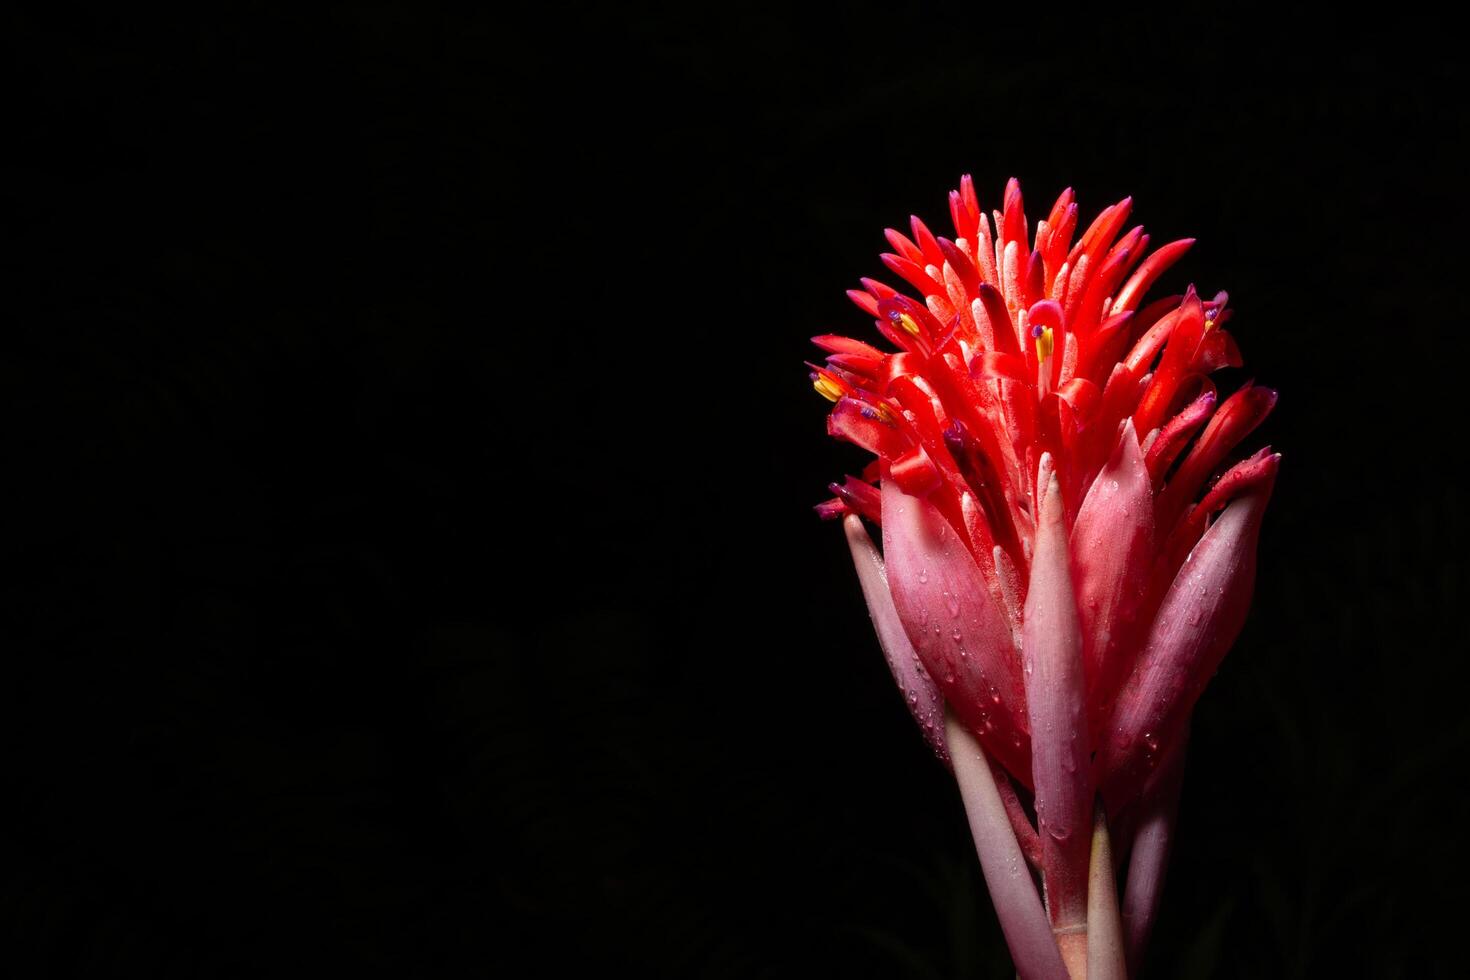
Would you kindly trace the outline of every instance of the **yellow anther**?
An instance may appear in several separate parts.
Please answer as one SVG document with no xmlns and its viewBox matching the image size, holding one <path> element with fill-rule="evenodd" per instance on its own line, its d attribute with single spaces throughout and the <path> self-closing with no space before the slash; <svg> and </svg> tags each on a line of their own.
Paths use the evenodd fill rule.
<svg viewBox="0 0 1470 980">
<path fill-rule="evenodd" d="M 896 321 L 901 327 L 912 335 L 917 336 L 920 334 L 920 327 L 916 320 L 908 313 L 898 313 L 896 317 Z"/>
<path fill-rule="evenodd" d="M 1053 329 L 1045 326 L 1035 337 L 1035 344 L 1038 360 L 1043 362 L 1052 355 L 1054 348 L 1054 336 Z"/>
<path fill-rule="evenodd" d="M 826 399 L 835 403 L 844 395 L 844 390 L 837 384 L 827 377 L 819 374 L 813 382 L 814 389 Z"/>
<path fill-rule="evenodd" d="M 869 404 L 869 406 L 881 421 L 889 425 L 895 425 L 897 420 L 893 412 L 885 405 L 881 403 Z"/>
</svg>

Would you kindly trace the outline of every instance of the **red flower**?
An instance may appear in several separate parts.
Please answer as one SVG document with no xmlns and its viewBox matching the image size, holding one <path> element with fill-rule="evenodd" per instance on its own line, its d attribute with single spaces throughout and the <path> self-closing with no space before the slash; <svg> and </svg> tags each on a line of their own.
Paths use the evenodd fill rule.
<svg viewBox="0 0 1470 980">
<path fill-rule="evenodd" d="M 1170 758 L 1178 754 L 1193 705 L 1243 624 L 1252 587 L 1256 537 L 1280 458 L 1264 449 L 1209 479 L 1274 406 L 1275 392 L 1248 384 L 1221 401 L 1209 374 L 1241 364 L 1223 292 L 1205 301 L 1192 290 L 1140 305 L 1155 280 L 1190 248 L 1192 240 L 1173 241 L 1150 254 L 1142 226 L 1122 234 L 1132 201 L 1107 207 L 1080 236 L 1072 191 L 1064 191 L 1029 241 L 1019 185 L 1012 179 L 992 228 L 966 175 L 949 199 L 955 238 L 937 237 L 916 217 L 910 237 L 890 229 L 883 263 L 922 296 L 922 302 L 868 278 L 851 296 L 895 351 L 832 334 L 813 338 L 828 355 L 812 376 L 816 390 L 833 402 L 828 431 L 876 455 L 861 477 L 848 475 L 818 512 L 847 518 L 848 535 L 885 653 L 916 717 L 940 755 L 974 740 L 1004 770 L 995 786 L 1020 846 L 1042 870 L 1051 925 L 1070 968 L 1085 956 L 1094 800 L 1100 792 L 1114 826 L 1145 828 Z M 1040 834 L 1032 827 L 1012 781 L 1033 794 Z M 859 518 L 882 526 L 880 558 Z M 1000 912 L 1015 953 L 1021 926 Z"/>
</svg>

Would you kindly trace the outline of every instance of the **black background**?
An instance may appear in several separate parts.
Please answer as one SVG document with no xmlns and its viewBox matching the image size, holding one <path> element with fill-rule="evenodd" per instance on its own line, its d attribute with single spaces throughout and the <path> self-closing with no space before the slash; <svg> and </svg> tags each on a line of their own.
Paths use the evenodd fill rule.
<svg viewBox="0 0 1470 980">
<path fill-rule="evenodd" d="M 1018 175 L 1034 218 L 1070 183 L 1088 215 L 1129 192 L 1156 243 L 1191 234 L 1201 242 L 1164 285 L 1230 289 L 1249 374 L 1283 393 L 1258 437 L 1284 451 L 1251 622 L 1198 710 L 1176 855 L 1150 965 L 1152 976 L 1456 976 L 1465 907 L 1465 499 L 1451 473 L 1463 461 L 1464 65 L 1444 27 L 1384 11 L 1369 19 L 1049 18 L 966 3 L 802 10 L 638 4 L 613 12 L 543 9 L 535 26 L 419 5 L 360 4 L 292 14 L 220 9 L 147 23 L 130 9 L 96 21 L 65 10 L 7 15 L 1 382 L 5 509 L 0 687 L 0 959 L 7 975 L 537 975 L 627 967 L 639 976 L 1001 977 L 1011 975 L 952 787 L 913 729 L 880 659 L 838 530 L 809 509 L 862 455 L 828 439 L 803 367 L 812 333 L 867 329 L 841 292 L 880 268 L 881 230 L 916 212 L 938 228 L 959 173 L 972 172 L 985 207 Z"/>
</svg>

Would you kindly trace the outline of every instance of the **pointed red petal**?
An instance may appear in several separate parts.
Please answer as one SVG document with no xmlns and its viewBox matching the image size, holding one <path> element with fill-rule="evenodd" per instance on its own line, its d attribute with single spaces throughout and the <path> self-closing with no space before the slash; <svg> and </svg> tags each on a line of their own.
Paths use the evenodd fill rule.
<svg viewBox="0 0 1470 980">
<path fill-rule="evenodd" d="M 830 483 L 829 488 L 845 507 L 847 511 L 864 517 L 876 524 L 881 523 L 881 496 L 877 488 L 870 483 L 849 475 L 845 479 L 843 483 Z"/>
<path fill-rule="evenodd" d="M 976 292 L 994 332 L 996 349 L 1004 353 L 1019 355 L 1021 351 L 1016 329 L 1000 291 L 988 282 L 979 285 Z"/>
<path fill-rule="evenodd" d="M 886 356 L 883 352 L 864 342 L 839 335 L 828 334 L 811 337 L 812 342 L 821 349 L 833 353 L 844 353 L 879 358 Z M 876 316 L 876 304 L 873 311 Z"/>
<path fill-rule="evenodd" d="M 1182 257 L 1194 243 L 1195 239 L 1183 239 L 1162 246 L 1142 263 L 1121 290 L 1112 307 L 1113 312 L 1135 309 L 1138 303 L 1161 274 Z"/>
<path fill-rule="evenodd" d="M 847 290 L 846 294 L 850 300 L 867 314 L 874 317 L 878 315 L 876 298 L 867 292 L 859 290 Z"/>
<path fill-rule="evenodd" d="M 1185 508 L 1194 498 L 1209 475 L 1239 443 L 1263 421 L 1276 404 L 1277 396 L 1274 390 L 1247 384 L 1220 405 L 1194 446 L 1170 480 L 1159 498 L 1158 515 L 1161 527 L 1171 527 Z"/>
<path fill-rule="evenodd" d="M 921 249 L 908 238 L 893 228 L 888 228 L 884 230 L 884 237 L 899 255 L 921 266 L 927 264 Z"/>
<path fill-rule="evenodd" d="M 1146 461 L 1151 477 L 1156 484 L 1161 483 L 1164 475 L 1195 431 L 1206 421 L 1214 410 L 1217 394 L 1212 384 L 1208 384 L 1198 397 L 1159 430 L 1159 434 L 1151 444 L 1146 455 Z"/>
<path fill-rule="evenodd" d="M 910 222 L 915 241 L 921 249 L 924 261 L 920 264 L 942 266 L 943 262 L 943 255 L 939 249 L 934 236 L 923 222 L 916 216 L 911 216 Z"/>
<path fill-rule="evenodd" d="M 943 294 L 943 287 L 931 277 L 925 268 L 912 261 L 901 256 L 890 253 L 882 253 L 879 258 L 891 271 L 900 276 L 923 295 Z"/>
</svg>

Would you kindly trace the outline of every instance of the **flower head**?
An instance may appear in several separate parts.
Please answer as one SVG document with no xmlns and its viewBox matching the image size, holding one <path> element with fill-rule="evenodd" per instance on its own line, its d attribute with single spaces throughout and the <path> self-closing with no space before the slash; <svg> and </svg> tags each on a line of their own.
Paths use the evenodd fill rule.
<svg viewBox="0 0 1470 980">
<path fill-rule="evenodd" d="M 817 508 L 826 517 L 845 517 L 854 554 L 880 570 L 864 577 L 864 590 L 897 679 L 938 751 L 945 752 L 940 720 L 946 706 L 991 757 L 1035 797 L 1050 913 L 1087 890 L 1066 881 L 1085 874 L 1094 794 L 1102 792 L 1110 815 L 1138 800 L 1156 769 L 1181 741 L 1193 705 L 1242 625 L 1252 586 L 1256 537 L 1280 458 L 1266 449 L 1224 468 L 1234 451 L 1273 408 L 1276 393 L 1249 383 L 1223 398 L 1210 378 L 1218 368 L 1241 366 L 1224 292 L 1205 299 L 1193 289 L 1145 303 L 1149 289 L 1193 244 L 1188 238 L 1152 251 L 1142 226 L 1125 231 L 1131 199 L 1107 207 L 1084 229 L 1070 188 L 1030 234 L 1018 182 L 1009 181 L 1001 210 L 983 214 L 968 175 L 948 198 L 954 238 L 938 237 L 915 216 L 909 236 L 889 228 L 883 262 L 916 296 L 867 278 L 849 296 L 872 320 L 888 349 L 834 334 L 813 338 L 827 356 L 811 375 L 815 389 L 831 402 L 828 432 L 875 455 L 869 466 L 831 487 L 836 497 Z M 860 519 L 882 526 L 881 559 Z"/>
</svg>

